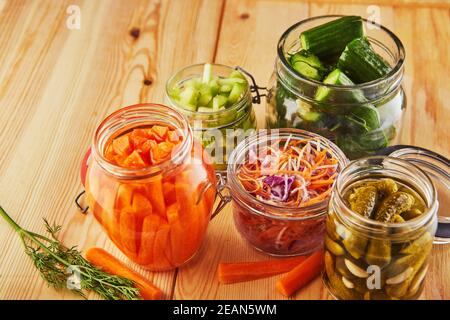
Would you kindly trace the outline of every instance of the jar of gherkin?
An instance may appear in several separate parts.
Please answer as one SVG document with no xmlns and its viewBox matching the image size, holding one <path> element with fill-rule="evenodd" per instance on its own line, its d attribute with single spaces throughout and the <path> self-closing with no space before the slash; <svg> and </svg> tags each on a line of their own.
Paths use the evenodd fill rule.
<svg viewBox="0 0 450 320">
<path fill-rule="evenodd" d="M 189 121 L 195 137 L 200 141 L 213 160 L 215 169 L 219 171 L 225 171 L 227 166 L 228 158 L 235 146 L 246 137 L 253 133 L 258 125 L 253 107 L 253 102 L 260 103 L 260 96 L 252 97 L 252 92 L 256 90 L 253 78 L 245 71 L 238 67 L 234 68 L 227 65 L 203 63 L 188 66 L 175 73 L 166 83 L 166 99 L 170 105 L 185 115 Z"/>
<path fill-rule="evenodd" d="M 423 290 L 425 277 L 428 269 L 428 262 L 438 223 L 438 204 L 436 188 L 428 175 L 420 168 L 408 161 L 392 157 L 378 156 L 365 158 L 351 162 L 341 173 L 336 181 L 330 201 L 329 210 L 326 223 L 326 231 L 323 279 L 331 294 L 338 299 L 352 300 L 357 299 L 417 299 Z"/>
</svg>

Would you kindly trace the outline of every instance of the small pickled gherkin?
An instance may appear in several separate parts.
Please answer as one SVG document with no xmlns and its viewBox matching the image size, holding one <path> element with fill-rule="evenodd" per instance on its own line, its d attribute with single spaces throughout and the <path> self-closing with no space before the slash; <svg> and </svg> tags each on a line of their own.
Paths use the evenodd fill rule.
<svg viewBox="0 0 450 320">
<path fill-rule="evenodd" d="M 365 253 L 367 245 L 368 240 L 364 237 L 359 236 L 353 233 L 349 233 L 351 234 L 348 234 L 346 239 L 344 239 L 342 243 L 344 244 L 344 246 L 351 256 L 356 259 L 360 259 Z"/>
<path fill-rule="evenodd" d="M 403 211 L 405 212 L 401 213 L 401 217 L 405 220 L 411 220 L 421 215 L 423 213 L 418 209 L 410 209 L 412 210 Z"/>
<path fill-rule="evenodd" d="M 377 202 L 378 195 L 378 191 L 376 187 L 372 186 L 362 186 L 355 189 L 353 193 L 349 197 L 348 202 L 349 200 L 351 210 L 367 218 L 370 218 Z"/>
<path fill-rule="evenodd" d="M 384 178 L 386 179 L 382 179 L 376 182 L 375 185 L 377 189 L 381 194 L 384 198 L 385 197 L 398 191 L 398 189 L 399 189 L 397 184 L 394 180 L 389 178 Z"/>
<path fill-rule="evenodd" d="M 327 234 L 325 237 L 325 245 L 327 249 L 335 255 L 338 256 L 343 255 L 345 252 L 343 248 L 336 242 L 331 239 Z"/>
<path fill-rule="evenodd" d="M 383 222 L 390 222 L 393 217 L 397 214 L 401 214 L 401 213 L 410 209 L 414 203 L 414 197 L 408 193 L 404 192 L 395 192 L 384 199 L 377 210 L 375 214 L 375 220 Z"/>
<path fill-rule="evenodd" d="M 369 265 L 376 265 L 382 268 L 386 266 L 391 260 L 391 245 L 389 240 L 371 239 L 368 245 L 366 256 L 366 260 Z"/>
</svg>

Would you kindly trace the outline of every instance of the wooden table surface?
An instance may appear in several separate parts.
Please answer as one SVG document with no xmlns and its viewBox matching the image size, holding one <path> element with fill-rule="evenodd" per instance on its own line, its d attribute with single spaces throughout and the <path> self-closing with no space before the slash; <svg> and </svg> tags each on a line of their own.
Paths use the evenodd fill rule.
<svg viewBox="0 0 450 320">
<path fill-rule="evenodd" d="M 40 0 L 14 1 L 0 0 L 0 203 L 23 227 L 38 232 L 44 232 L 42 216 L 63 226 L 62 239 L 66 245 L 77 245 L 83 250 L 94 245 L 102 247 L 125 260 L 90 214 L 81 215 L 72 201 L 82 188 L 79 179 L 79 166 L 96 127 L 105 116 L 121 107 L 142 102 L 163 102 L 164 85 L 169 76 L 181 67 L 198 62 L 214 62 L 243 66 L 254 74 L 260 85 L 266 84 L 272 72 L 276 55 L 276 44 L 282 32 L 297 21 L 313 16 L 327 14 L 355 14 L 367 17 L 373 8 L 368 6 L 372 1 L 316 1 L 312 3 L 289 0 L 182 0 L 164 1 L 124 0 Z M 380 2 L 381 23 L 397 33 L 406 48 L 406 71 L 404 83 L 408 98 L 408 105 L 401 142 L 427 147 L 450 158 L 450 61 L 448 57 L 450 38 L 449 1 L 423 0 L 382 1 Z M 277 277 L 233 285 L 219 285 L 216 275 L 218 261 L 257 260 L 268 258 L 249 247 L 238 235 L 232 221 L 231 210 L 228 206 L 209 226 L 206 239 L 198 255 L 184 267 L 171 272 L 151 273 L 132 265 L 165 291 L 166 298 L 183 299 L 282 299 L 273 286 Z M 2 219 L 0 226 L 0 299 L 72 299 L 77 297 L 68 291 L 59 292 L 47 287 L 23 251 L 19 238 Z M 435 245 L 424 295 L 425 299 L 450 299 L 450 247 Z M 294 299 L 330 299 L 319 278 L 294 295 Z M 81 15 L 80 29 L 69 29 L 67 8 L 71 5 L 78 5 Z M 264 121 L 265 105 L 256 106 L 259 124 Z M 99 298 L 91 293 L 88 298 Z"/>
</svg>

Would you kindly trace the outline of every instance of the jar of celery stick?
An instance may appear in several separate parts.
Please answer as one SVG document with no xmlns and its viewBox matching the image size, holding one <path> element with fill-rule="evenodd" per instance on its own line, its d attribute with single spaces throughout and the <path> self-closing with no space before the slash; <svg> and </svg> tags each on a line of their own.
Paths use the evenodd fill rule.
<svg viewBox="0 0 450 320">
<path fill-rule="evenodd" d="M 253 103 L 260 103 L 260 94 L 252 98 L 252 93 L 258 87 L 250 82 L 254 82 L 253 78 L 242 69 L 219 64 L 196 64 L 184 68 L 178 71 L 166 82 L 166 98 L 169 104 L 187 117 L 197 140 L 201 141 L 205 149 L 211 155 L 216 170 L 221 171 L 226 170 L 229 155 L 236 145 L 246 137 L 255 131 L 257 124 Z"/>
</svg>

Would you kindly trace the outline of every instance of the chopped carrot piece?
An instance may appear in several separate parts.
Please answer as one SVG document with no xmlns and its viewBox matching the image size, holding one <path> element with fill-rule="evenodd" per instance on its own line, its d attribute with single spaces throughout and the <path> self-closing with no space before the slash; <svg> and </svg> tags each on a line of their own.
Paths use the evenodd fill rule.
<svg viewBox="0 0 450 320">
<path fill-rule="evenodd" d="M 166 205 L 170 205 L 176 202 L 175 188 L 174 184 L 171 182 L 163 182 L 162 188 L 163 192 L 164 200 Z"/>
<path fill-rule="evenodd" d="M 138 257 L 138 262 L 143 265 L 146 266 L 153 264 L 153 251 L 155 238 L 160 224 L 161 224 L 161 220 L 158 216 L 154 215 L 149 215 L 144 218 L 142 227 L 142 231 L 141 240 Z"/>
<path fill-rule="evenodd" d="M 148 140 L 140 146 L 140 151 L 141 149 L 142 153 L 145 153 L 149 154 L 152 149 L 157 146 L 157 142 L 156 142 L 153 140 Z"/>
<path fill-rule="evenodd" d="M 148 199 L 143 195 L 139 193 L 134 193 L 133 197 L 132 204 L 133 211 L 140 215 L 141 216 L 146 216 L 152 214 L 152 205 Z"/>
<path fill-rule="evenodd" d="M 146 196 L 152 204 L 153 212 L 158 215 L 166 221 L 166 206 L 164 200 L 164 196 L 162 182 L 162 178 L 160 175 L 153 178 L 147 182 L 146 189 Z"/>
<path fill-rule="evenodd" d="M 162 298 L 163 292 L 152 283 L 148 280 L 139 274 L 128 267 L 123 263 L 103 249 L 94 247 L 89 249 L 86 253 L 86 258 L 89 262 L 107 272 L 116 275 L 132 280 L 138 288 L 143 299 L 150 300 L 157 300 Z"/>
<path fill-rule="evenodd" d="M 173 266 L 167 257 L 167 251 L 170 246 L 170 226 L 167 224 L 161 224 L 156 234 L 153 251 L 153 266 L 154 270 L 157 270 L 161 271 L 171 269 Z"/>
<path fill-rule="evenodd" d="M 173 148 L 174 144 L 173 144 L 169 142 L 161 142 L 155 147 L 151 150 L 151 159 L 156 163 L 158 163 L 166 159 L 170 155 Z"/>
<path fill-rule="evenodd" d="M 167 135 L 168 129 L 169 131 L 168 127 L 164 126 L 154 125 L 152 128 L 152 130 L 157 136 L 163 140 L 165 140 Z"/>
<path fill-rule="evenodd" d="M 126 207 L 121 210 L 120 215 L 120 234 L 121 242 L 122 246 L 120 247 L 124 252 L 124 253 L 130 257 L 136 258 L 138 251 L 139 238 L 140 230 L 137 229 L 138 221 L 137 216 L 131 207 Z"/>
<path fill-rule="evenodd" d="M 321 250 L 312 254 L 308 258 L 286 274 L 283 278 L 279 279 L 276 283 L 276 287 L 279 292 L 286 297 L 290 296 L 319 275 L 321 271 L 321 269 L 323 258 L 323 251 Z"/>
<path fill-rule="evenodd" d="M 123 135 L 114 139 L 112 142 L 113 149 L 116 154 L 123 156 L 130 154 L 132 150 L 128 135 Z"/>
<path fill-rule="evenodd" d="M 124 161 L 123 163 L 125 167 L 133 167 L 138 168 L 143 167 L 146 165 L 145 163 L 138 152 L 135 149 Z"/>
<path fill-rule="evenodd" d="M 224 263 L 219 263 L 218 272 L 219 283 L 228 284 L 253 280 L 269 277 L 282 273 L 288 272 L 305 260 L 306 260 L 306 256 L 299 256 L 290 258 L 252 262 Z"/>
<path fill-rule="evenodd" d="M 168 134 L 168 139 L 170 142 L 174 142 L 176 143 L 180 141 L 181 137 L 179 133 L 177 133 L 179 132 L 174 130 L 172 131 L 171 129 L 169 132 L 168 130 L 167 136 Z"/>
</svg>

